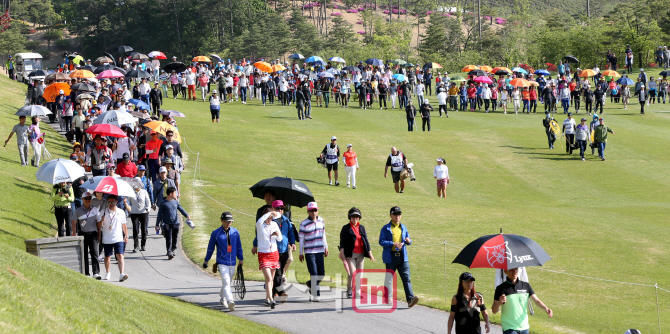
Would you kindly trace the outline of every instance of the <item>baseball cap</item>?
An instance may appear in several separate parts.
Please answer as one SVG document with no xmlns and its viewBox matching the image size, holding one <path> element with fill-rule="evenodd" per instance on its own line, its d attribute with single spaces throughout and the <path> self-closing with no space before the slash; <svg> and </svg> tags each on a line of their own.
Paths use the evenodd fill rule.
<svg viewBox="0 0 670 334">
<path fill-rule="evenodd" d="M 217 94 L 217 92 L 218 91 L 214 90 L 213 89 L 212 94 Z"/>
<path fill-rule="evenodd" d="M 428 99 L 424 99 L 424 104 L 428 104 L 429 102 L 429 100 Z"/>
<path fill-rule="evenodd" d="M 641 70 L 640 68 L 640 71 L 644 71 L 643 67 Z"/>
<path fill-rule="evenodd" d="M 123 153 L 122 157 L 123 161 L 129 161 L 130 159 L 129 153 Z"/>
<path fill-rule="evenodd" d="M 352 147 L 353 145 L 352 144 L 348 144 L 347 147 Z"/>
<path fill-rule="evenodd" d="M 569 111 L 567 115 L 569 116 L 572 116 L 572 113 L 570 112 Z"/>
<path fill-rule="evenodd" d="M 159 172 L 159 173 L 166 172 L 167 174 L 167 168 L 165 167 L 160 167 Z"/>
<path fill-rule="evenodd" d="M 64 94 L 64 91 L 63 90 L 59 90 L 59 94 Z"/>
<path fill-rule="evenodd" d="M 109 163 L 106 164 L 106 169 L 116 169 L 116 168 L 113 164 Z"/>
<path fill-rule="evenodd" d="M 390 214 L 396 215 L 400 215 L 402 212 L 400 207 L 399 206 L 395 206 L 390 209 Z"/>
<path fill-rule="evenodd" d="M 173 149 L 174 148 L 171 144 L 167 144 L 169 145 L 166 145 L 165 150 L 169 149 Z"/>
<path fill-rule="evenodd" d="M 332 136 L 331 138 L 331 142 L 333 140 L 337 140 L 337 137 L 336 136 Z"/>
<path fill-rule="evenodd" d="M 461 274 L 459 278 L 460 281 L 475 281 L 475 280 L 474 276 L 470 273 L 469 272 L 465 272 Z"/>
<path fill-rule="evenodd" d="M 307 206 L 308 211 L 311 210 L 315 209 L 318 210 L 318 206 L 316 202 L 309 202 Z"/>
<path fill-rule="evenodd" d="M 72 161 L 76 161 L 78 158 L 77 154 L 76 153 L 72 153 L 70 156 L 70 160 Z"/>
<path fill-rule="evenodd" d="M 146 171 L 146 167 L 143 165 L 141 164 L 136 167 L 138 167 L 138 171 Z"/>
<path fill-rule="evenodd" d="M 225 212 L 223 212 L 221 216 L 221 219 L 227 221 L 234 221 L 233 218 L 232 213 L 227 211 Z"/>
<path fill-rule="evenodd" d="M 86 192 L 82 194 L 82 198 L 93 197 L 93 193 L 89 191 L 86 191 Z"/>
<path fill-rule="evenodd" d="M 281 208 L 279 207 L 283 208 L 284 206 L 284 204 L 282 200 L 276 200 L 272 202 L 272 207 L 275 208 Z"/>
<path fill-rule="evenodd" d="M 582 118 L 581 121 L 587 121 L 587 119 L 586 118 Z"/>
<path fill-rule="evenodd" d="M 358 217 L 362 218 L 362 215 L 359 209 L 355 207 L 353 207 L 349 210 L 348 214 L 348 218 L 350 218 L 355 215 L 360 216 Z"/>
</svg>

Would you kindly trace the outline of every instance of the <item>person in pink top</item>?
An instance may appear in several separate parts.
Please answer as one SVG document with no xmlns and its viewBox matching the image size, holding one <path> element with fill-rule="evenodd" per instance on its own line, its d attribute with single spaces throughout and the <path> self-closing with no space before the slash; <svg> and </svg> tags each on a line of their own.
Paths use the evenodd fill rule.
<svg viewBox="0 0 670 334">
<path fill-rule="evenodd" d="M 236 102 L 238 99 L 239 91 L 238 86 L 240 79 L 237 74 L 238 73 L 233 73 L 233 95 Z"/>
<path fill-rule="evenodd" d="M 255 72 L 254 74 L 250 74 L 248 77 L 249 82 L 248 97 L 251 100 L 253 100 L 255 83 Z"/>
<path fill-rule="evenodd" d="M 179 77 L 173 70 L 170 76 L 170 81 L 173 94 L 173 98 L 176 99 L 177 95 L 179 92 Z"/>
<path fill-rule="evenodd" d="M 199 77 L 198 78 L 198 83 L 200 87 L 201 93 L 202 98 L 203 102 L 206 101 L 206 97 L 208 93 L 208 87 L 209 77 L 204 73 L 200 73 Z"/>
</svg>

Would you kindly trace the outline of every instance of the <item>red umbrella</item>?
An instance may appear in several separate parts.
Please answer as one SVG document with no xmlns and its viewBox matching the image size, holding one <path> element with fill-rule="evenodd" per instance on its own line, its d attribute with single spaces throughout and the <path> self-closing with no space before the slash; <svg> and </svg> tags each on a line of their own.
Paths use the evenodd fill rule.
<svg viewBox="0 0 670 334">
<path fill-rule="evenodd" d="M 97 135 L 113 137 L 127 137 L 124 131 L 118 127 L 114 125 L 110 124 L 96 124 L 87 129 L 85 132 L 93 135 Z"/>
<path fill-rule="evenodd" d="M 116 177 L 106 176 L 99 176 L 90 179 L 83 184 L 83 188 L 89 189 L 93 191 L 98 192 L 120 196 L 135 197 L 135 193 L 131 186 L 125 181 L 121 179 Z"/>
<path fill-rule="evenodd" d="M 106 70 L 101 72 L 95 77 L 98 79 L 113 78 L 124 77 L 124 76 L 121 72 L 114 70 Z"/>
<path fill-rule="evenodd" d="M 163 52 L 157 51 L 153 51 L 148 54 L 148 57 L 151 57 L 155 59 L 163 60 L 167 59 L 167 58 Z"/>
</svg>

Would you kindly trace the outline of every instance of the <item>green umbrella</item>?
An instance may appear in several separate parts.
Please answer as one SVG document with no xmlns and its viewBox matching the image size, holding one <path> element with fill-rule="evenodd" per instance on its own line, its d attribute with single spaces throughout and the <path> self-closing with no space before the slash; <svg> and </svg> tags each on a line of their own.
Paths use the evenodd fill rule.
<svg viewBox="0 0 670 334">
<path fill-rule="evenodd" d="M 85 63 L 85 62 L 84 58 L 80 55 L 77 55 L 76 57 L 72 59 L 72 62 L 79 65 L 80 65 L 82 61 L 83 62 Z"/>
<path fill-rule="evenodd" d="M 466 79 L 460 76 L 457 76 L 450 78 L 450 81 L 455 82 L 463 82 L 467 81 Z"/>
<path fill-rule="evenodd" d="M 401 59 L 396 59 L 390 62 L 393 64 L 398 65 L 402 65 L 407 64 L 407 62 Z"/>
</svg>

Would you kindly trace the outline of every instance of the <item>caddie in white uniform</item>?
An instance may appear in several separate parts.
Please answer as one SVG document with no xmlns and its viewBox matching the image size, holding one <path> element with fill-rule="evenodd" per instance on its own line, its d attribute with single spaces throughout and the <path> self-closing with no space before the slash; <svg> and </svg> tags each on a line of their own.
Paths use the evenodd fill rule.
<svg viewBox="0 0 670 334">
<path fill-rule="evenodd" d="M 339 187 L 338 176 L 338 168 L 340 153 L 339 147 L 336 142 L 337 142 L 337 139 L 334 135 L 331 139 L 331 143 L 326 145 L 321 153 L 321 159 L 325 158 L 329 181 L 329 185 L 332 185 L 331 171 L 334 171 L 335 181 L 335 185 Z"/>
<path fill-rule="evenodd" d="M 392 147 L 391 153 L 388 158 L 386 164 L 384 177 L 387 178 L 388 168 L 390 167 L 396 193 L 404 193 L 405 181 L 400 178 L 401 173 L 407 165 L 407 159 L 405 155 L 394 147 Z"/>
</svg>

